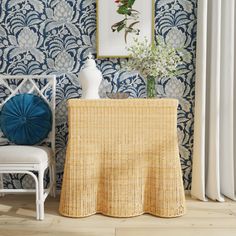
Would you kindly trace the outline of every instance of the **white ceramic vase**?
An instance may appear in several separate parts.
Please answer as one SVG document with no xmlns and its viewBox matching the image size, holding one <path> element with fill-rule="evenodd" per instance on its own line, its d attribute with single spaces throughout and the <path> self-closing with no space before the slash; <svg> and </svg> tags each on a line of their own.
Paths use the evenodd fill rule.
<svg viewBox="0 0 236 236">
<path fill-rule="evenodd" d="M 80 72 L 79 75 L 79 79 L 82 89 L 82 98 L 85 99 L 98 99 L 100 98 L 99 93 L 99 87 L 103 77 L 101 71 L 97 69 L 95 60 L 92 57 L 91 52 L 88 56 L 88 58 L 85 63 L 83 68 Z"/>
</svg>

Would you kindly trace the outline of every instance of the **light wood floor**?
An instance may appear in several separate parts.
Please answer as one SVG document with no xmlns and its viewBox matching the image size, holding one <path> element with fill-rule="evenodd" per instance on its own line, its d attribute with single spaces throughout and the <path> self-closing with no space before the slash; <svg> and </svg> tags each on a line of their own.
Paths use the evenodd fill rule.
<svg viewBox="0 0 236 236">
<path fill-rule="evenodd" d="M 45 208 L 46 213 L 44 221 L 36 221 L 34 217 L 35 212 L 34 195 L 8 195 L 0 199 L 0 236 L 29 236 L 33 235 L 38 236 L 68 236 L 144 236 L 196 236 L 236 236 L 236 202 L 228 201 L 224 203 L 206 202 L 201 202 L 187 198 L 187 205 L 188 211 L 186 215 L 182 217 L 171 219 L 163 219 L 148 215 L 144 215 L 131 218 L 113 218 L 100 215 L 95 215 L 87 218 L 75 219 L 63 217 L 58 214 L 58 210 L 59 198 L 47 198 Z"/>
</svg>

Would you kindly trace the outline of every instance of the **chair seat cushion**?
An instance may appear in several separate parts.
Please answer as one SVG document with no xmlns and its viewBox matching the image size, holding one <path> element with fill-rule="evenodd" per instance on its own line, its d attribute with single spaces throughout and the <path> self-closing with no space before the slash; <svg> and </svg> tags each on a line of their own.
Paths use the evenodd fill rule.
<svg viewBox="0 0 236 236">
<path fill-rule="evenodd" d="M 51 130 L 52 126 L 52 113 L 50 108 L 48 104 L 40 97 L 33 94 L 18 94 L 5 103 L 1 110 L 0 119 L 0 123 L 1 129 L 3 133 L 9 140 L 15 144 L 20 145 L 34 145 L 39 143 L 45 139 L 48 135 Z"/>
<path fill-rule="evenodd" d="M 6 146 L 0 146 L 0 164 L 38 164 L 46 162 L 52 157 L 52 152 L 51 148 L 39 146 L 25 146 L 10 145 Z"/>
</svg>

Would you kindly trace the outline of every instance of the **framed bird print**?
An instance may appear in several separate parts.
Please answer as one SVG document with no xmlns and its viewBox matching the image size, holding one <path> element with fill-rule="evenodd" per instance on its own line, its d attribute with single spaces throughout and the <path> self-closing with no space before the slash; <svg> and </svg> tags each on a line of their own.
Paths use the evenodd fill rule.
<svg viewBox="0 0 236 236">
<path fill-rule="evenodd" d="M 127 48 L 132 45 L 135 39 L 143 41 L 145 37 L 151 43 L 154 39 L 154 0 L 97 0 L 97 33 L 96 37 L 97 41 L 97 58 L 124 58 L 128 56 Z"/>
</svg>

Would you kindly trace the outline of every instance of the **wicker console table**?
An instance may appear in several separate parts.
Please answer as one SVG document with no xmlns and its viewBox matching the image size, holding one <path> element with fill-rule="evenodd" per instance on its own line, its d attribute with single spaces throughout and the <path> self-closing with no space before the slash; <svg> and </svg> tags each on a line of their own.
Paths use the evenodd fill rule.
<svg viewBox="0 0 236 236">
<path fill-rule="evenodd" d="M 83 217 L 97 213 L 117 217 L 128 217 L 148 213 L 162 217 L 174 217 L 183 215 L 185 211 L 185 202 L 177 140 L 177 100 L 169 99 L 127 99 L 115 100 L 111 99 L 89 100 L 72 99 L 68 101 L 69 117 L 69 136 L 59 211 L 62 215 L 72 217 Z"/>
</svg>

